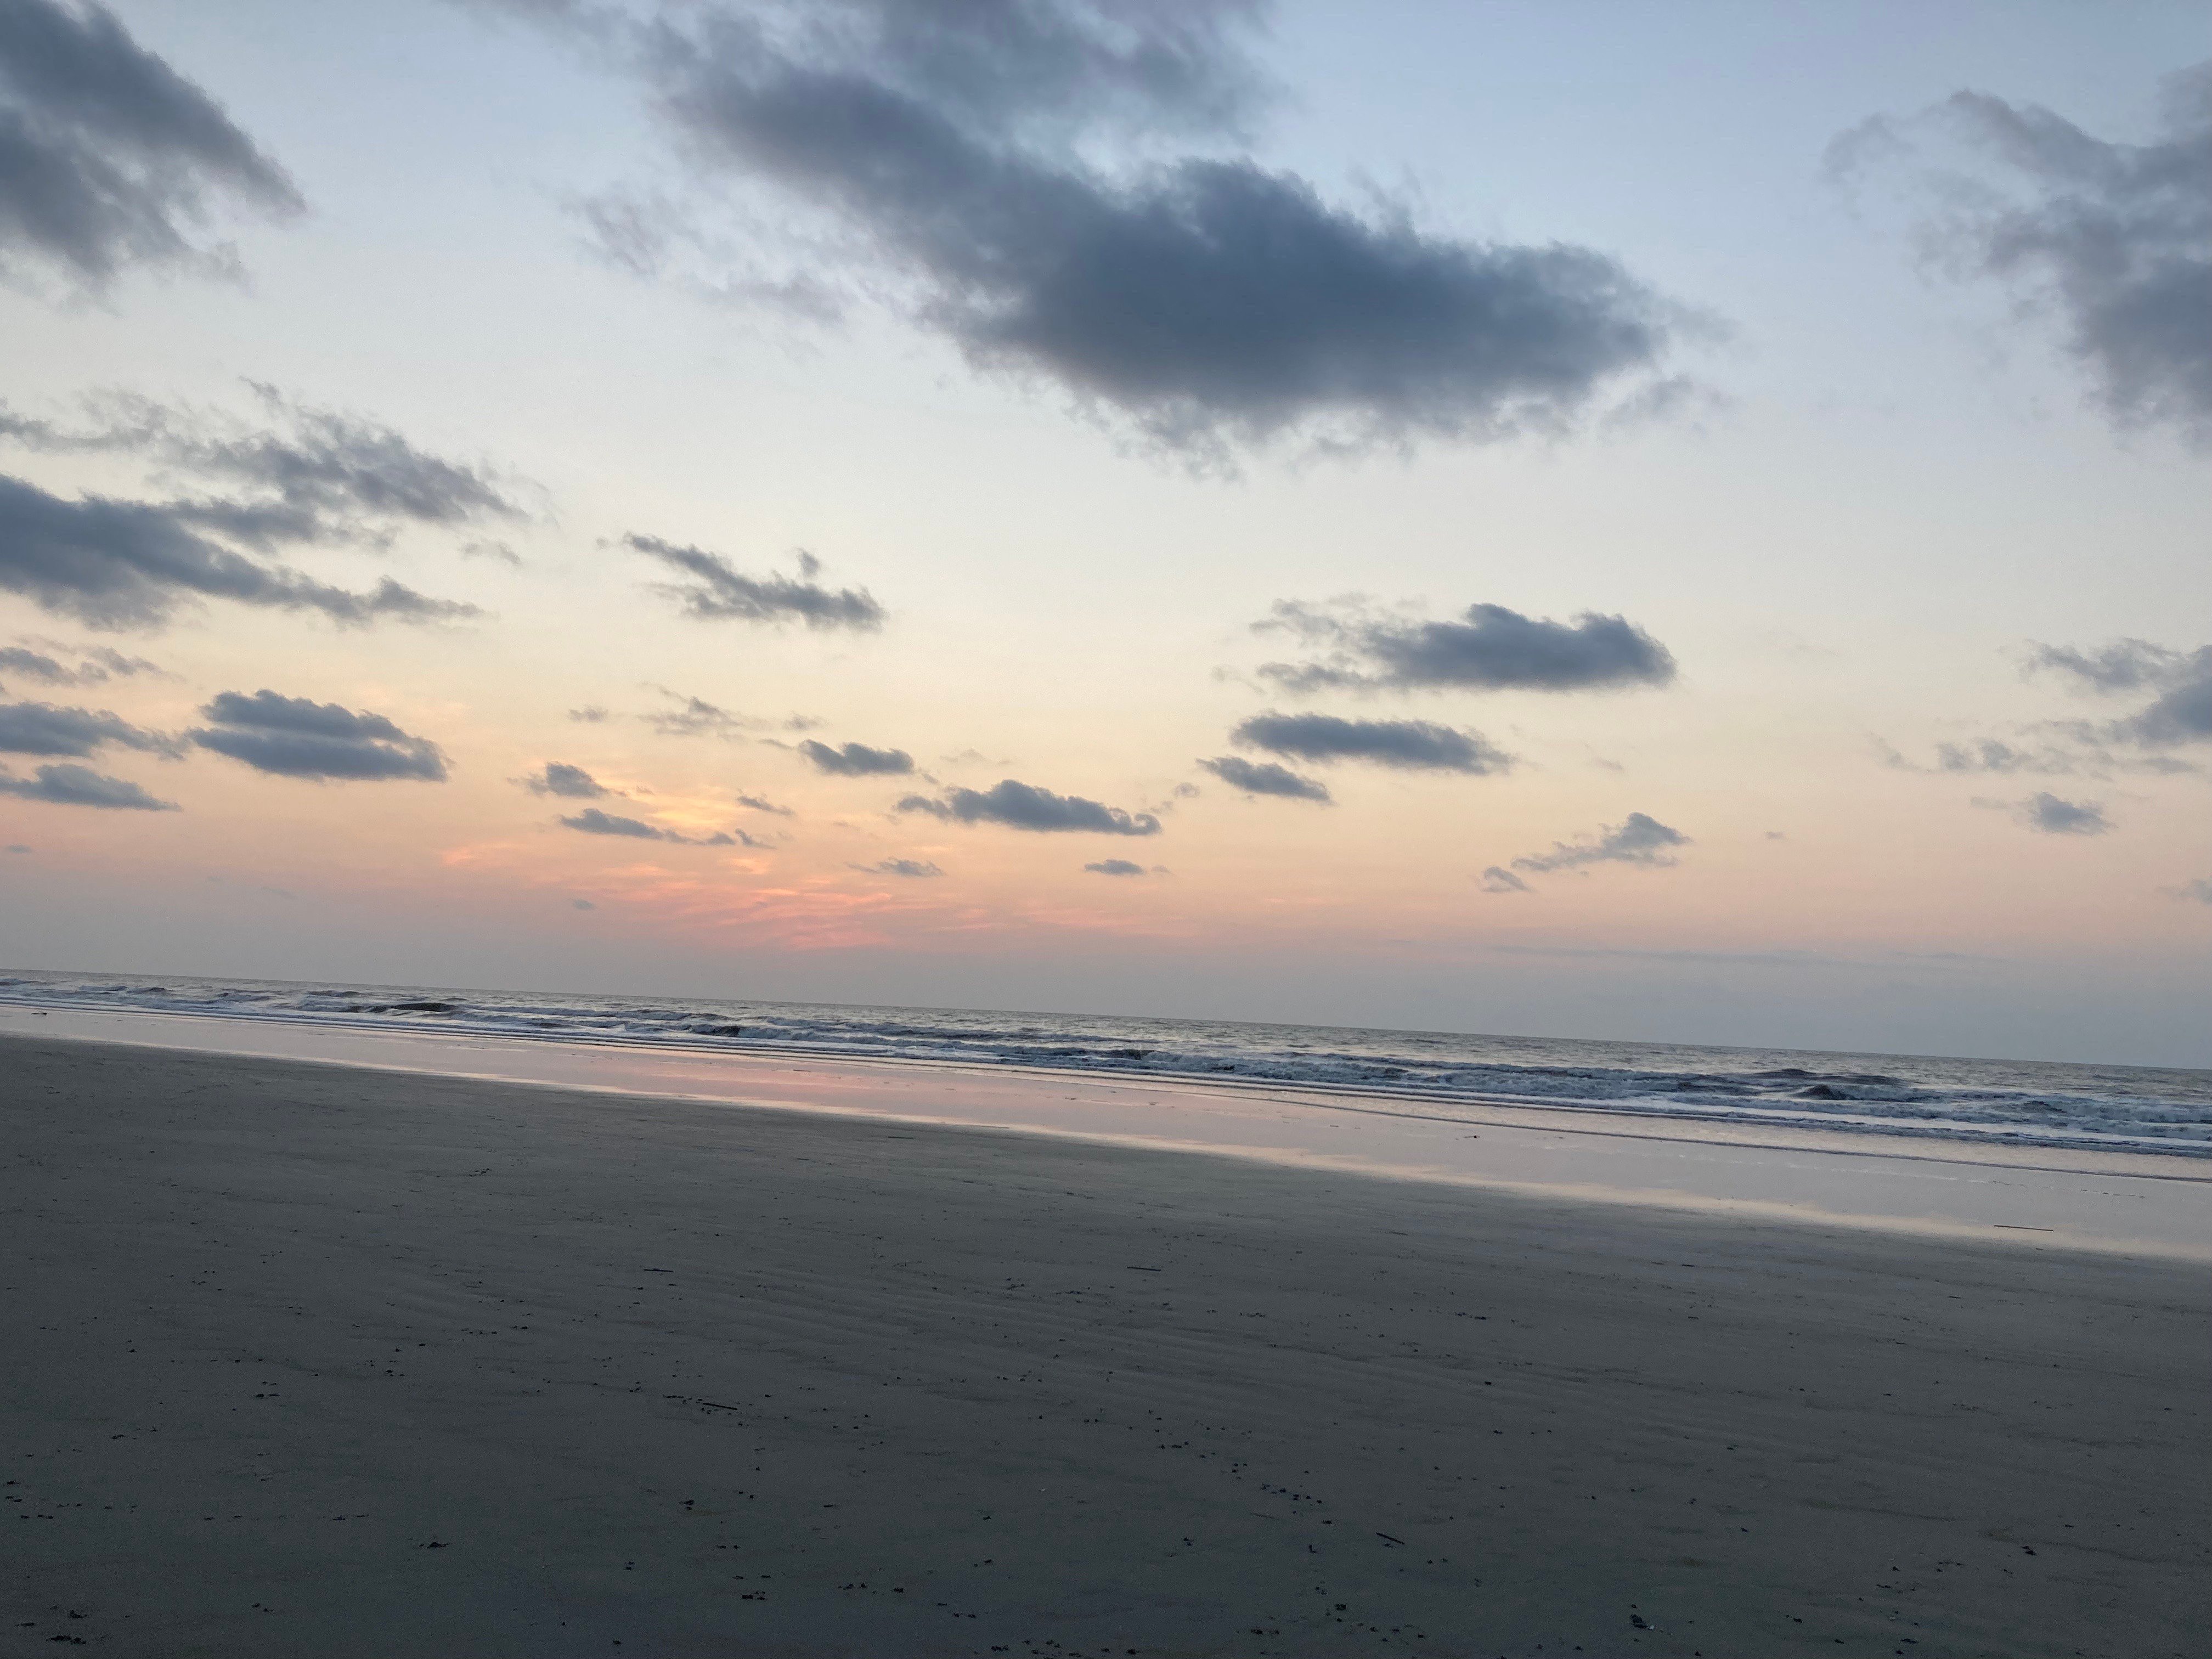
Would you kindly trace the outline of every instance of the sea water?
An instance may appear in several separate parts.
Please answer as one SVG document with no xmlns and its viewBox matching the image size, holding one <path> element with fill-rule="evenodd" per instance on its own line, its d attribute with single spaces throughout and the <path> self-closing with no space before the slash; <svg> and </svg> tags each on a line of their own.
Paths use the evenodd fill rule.
<svg viewBox="0 0 2212 1659">
<path fill-rule="evenodd" d="M 25 971 L 0 974 L 0 1002 L 37 1007 L 200 1014 L 372 1030 L 434 1030 L 559 1043 L 641 1046 L 695 1052 L 777 1053 L 1186 1079 L 1419 1100 L 1432 1113 L 1484 1104 L 1852 1129 L 1863 1133 L 2212 1157 L 2212 1071 L 1867 1054 L 1116 1016 L 882 1007 L 177 977 L 155 979 Z"/>
</svg>

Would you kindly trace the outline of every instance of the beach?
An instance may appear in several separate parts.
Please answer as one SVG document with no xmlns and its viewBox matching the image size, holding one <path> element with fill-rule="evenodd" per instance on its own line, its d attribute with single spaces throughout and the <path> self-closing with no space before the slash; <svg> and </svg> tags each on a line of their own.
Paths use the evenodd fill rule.
<svg viewBox="0 0 2212 1659">
<path fill-rule="evenodd" d="M 1473 1186 L 1033 1133 L 155 1048 L 0 1035 L 5 1119 L 7 1613 L 0 1651 L 48 1653 L 58 1640 L 127 1654 L 1186 1654 L 2187 1656 L 2208 1624 L 2212 1273 L 2182 1259 Z"/>
</svg>

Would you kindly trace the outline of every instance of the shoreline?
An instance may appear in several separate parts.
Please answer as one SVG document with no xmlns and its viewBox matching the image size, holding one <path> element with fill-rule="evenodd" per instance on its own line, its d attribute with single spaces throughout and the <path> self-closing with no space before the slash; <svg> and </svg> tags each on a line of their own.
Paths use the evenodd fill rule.
<svg viewBox="0 0 2212 1659">
<path fill-rule="evenodd" d="M 1728 1109 L 1672 1107 L 1662 1112 L 1608 1102 L 1499 1092 L 1480 1093 L 1188 1071 L 1045 1065 L 1035 1062 L 862 1053 L 826 1045 L 767 1042 L 738 1048 L 667 1038 L 598 1034 L 587 1037 L 467 1027 L 398 1027 L 381 1022 L 225 1012 L 102 1007 L 92 1005 L 41 1005 L 0 994 L 0 1022 L 12 1013 L 243 1024 L 347 1036 L 387 1036 L 681 1055 L 698 1059 L 950 1070 L 963 1074 L 1013 1075 L 1042 1079 L 1078 1079 L 1133 1087 L 1192 1088 L 1320 1102 L 1375 1100 L 1618 1119 L 1639 1124 L 1657 1139 L 1667 1125 L 1725 1125 L 1736 1131 L 1934 1142 L 2002 1152 L 2013 1149 L 2212 1161 L 2212 1145 L 2133 1139 L 2083 1133 L 2048 1134 L 1951 1127 L 1931 1127 L 1893 1119 L 1790 1115 L 1762 1107 Z M 1419 1118 L 1420 1113 L 1377 1111 L 1376 1115 Z M 1433 1121 L 1461 1121 L 1437 1113 Z"/>
<path fill-rule="evenodd" d="M 1828 1225 L 1860 1225 L 1928 1237 L 1990 1237 L 2212 1263 L 2212 1209 L 2195 1189 L 2212 1185 L 2205 1160 L 2152 1152 L 2008 1146 L 1978 1141 L 1514 1104 L 1462 1107 L 1454 1116 L 1372 1109 L 1304 1087 L 873 1057 L 824 1057 L 511 1038 L 504 1034 L 341 1027 L 287 1020 L 167 1012 L 0 1010 L 0 1039 L 10 1032 L 587 1091 L 998 1130 L 1433 1182 L 1466 1184 L 1593 1201 L 1647 1203 Z"/>
<path fill-rule="evenodd" d="M 278 1023 L 335 1031 L 442 1032 L 521 1042 L 629 1047 L 700 1054 L 937 1064 L 1298 1090 L 1316 1097 L 1398 1101 L 1446 1114 L 1471 1104 L 1615 1113 L 1653 1120 L 1750 1123 L 1982 1144 L 2140 1152 L 2212 1159 L 2212 1073 L 2185 1069 L 1474 1036 L 1145 1018 L 700 1001 L 641 1006 L 628 998 L 251 981 L 179 981 L 185 989 L 46 974 L 0 981 L 0 1007 L 152 1014 Z"/>
<path fill-rule="evenodd" d="M 785 1656 L 1425 1654 L 1797 1659 L 1817 1653 L 2182 1659 L 2208 1619 L 2212 1501 L 2196 1476 L 2212 1437 L 2201 1386 L 2212 1274 L 2153 1257 L 1889 1231 L 1145 1149 L 1069 1137 L 270 1059 L 0 1036 L 11 1158 L 0 1167 L 9 1468 L 10 1592 L 0 1653 L 40 1654 L 60 1635 L 131 1655 Z"/>
</svg>

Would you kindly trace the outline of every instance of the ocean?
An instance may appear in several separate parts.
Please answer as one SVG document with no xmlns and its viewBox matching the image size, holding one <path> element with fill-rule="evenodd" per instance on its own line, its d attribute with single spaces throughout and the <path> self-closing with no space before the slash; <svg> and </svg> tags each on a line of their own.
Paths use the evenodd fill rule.
<svg viewBox="0 0 2212 1659">
<path fill-rule="evenodd" d="M 0 1002 L 33 1007 L 155 1012 L 365 1029 L 428 1029 L 543 1042 L 638 1046 L 689 1052 L 778 1053 L 1186 1079 L 1407 1100 L 1448 1116 L 1455 1103 L 1813 1127 L 1875 1133 L 2212 1157 L 2212 1072 L 2191 1069 L 1868 1054 L 1135 1017 L 860 1006 L 184 977 L 153 978 L 21 971 L 0 973 Z"/>
</svg>

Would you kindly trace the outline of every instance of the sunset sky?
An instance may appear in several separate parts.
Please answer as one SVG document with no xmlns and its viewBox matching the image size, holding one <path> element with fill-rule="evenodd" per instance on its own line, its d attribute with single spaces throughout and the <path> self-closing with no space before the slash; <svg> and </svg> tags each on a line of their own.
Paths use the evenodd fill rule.
<svg viewBox="0 0 2212 1659">
<path fill-rule="evenodd" d="M 307 6 L 290 0 L 0 1 L 0 966 L 1126 1013 L 2212 1066 L 2212 16 L 2197 4 L 1213 3 L 1187 0 L 526 0 Z"/>
</svg>

